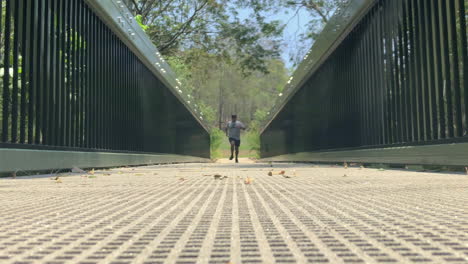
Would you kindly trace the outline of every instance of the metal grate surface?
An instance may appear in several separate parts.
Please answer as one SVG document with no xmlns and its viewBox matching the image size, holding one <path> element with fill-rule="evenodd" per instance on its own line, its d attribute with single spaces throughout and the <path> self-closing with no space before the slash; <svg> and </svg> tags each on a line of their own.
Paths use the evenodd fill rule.
<svg viewBox="0 0 468 264">
<path fill-rule="evenodd" d="M 294 164 L 275 164 L 273 168 L 266 164 L 247 164 L 236 166 L 229 164 L 186 164 L 117 169 L 97 172 L 92 176 L 76 174 L 61 175 L 59 182 L 46 176 L 0 180 L 0 263 L 207 263 L 468 263 L 468 176 L 459 174 L 441 174 L 405 171 L 350 168 Z M 267 176 L 270 169 L 292 175 L 295 169 L 296 176 L 288 179 L 280 175 Z M 228 177 L 221 180 L 214 180 L 215 172 Z M 244 184 L 246 176 L 253 179 L 252 184 Z"/>
</svg>

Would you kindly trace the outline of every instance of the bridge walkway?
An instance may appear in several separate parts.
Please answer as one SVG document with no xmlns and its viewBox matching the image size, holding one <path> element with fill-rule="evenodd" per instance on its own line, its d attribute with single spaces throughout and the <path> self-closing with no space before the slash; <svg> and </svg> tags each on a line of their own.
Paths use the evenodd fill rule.
<svg viewBox="0 0 468 264">
<path fill-rule="evenodd" d="M 336 166 L 307 164 L 265 163 L 213 163 L 209 164 L 180 164 L 119 168 L 83 173 L 69 173 L 0 179 L 0 263 L 271 263 L 468 263 L 468 177 L 461 173 L 438 173 Z"/>
</svg>

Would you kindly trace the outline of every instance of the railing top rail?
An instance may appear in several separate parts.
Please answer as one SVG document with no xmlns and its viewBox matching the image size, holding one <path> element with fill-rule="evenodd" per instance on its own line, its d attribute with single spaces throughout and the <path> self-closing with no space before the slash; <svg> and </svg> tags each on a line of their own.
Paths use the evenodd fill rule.
<svg viewBox="0 0 468 264">
<path fill-rule="evenodd" d="M 282 96 L 271 111 L 266 123 L 262 126 L 261 133 L 266 129 L 284 107 L 286 104 L 302 86 L 320 67 L 368 12 L 378 0 L 348 0 L 341 5 L 336 11 L 314 43 L 312 47 L 307 53 L 303 60 L 293 74 L 286 85 Z"/>
<path fill-rule="evenodd" d="M 190 112 L 194 117 L 207 132 L 209 131 L 208 127 L 203 120 L 203 118 L 197 109 L 192 106 L 193 103 L 190 100 L 190 95 L 184 93 L 181 89 L 181 83 L 175 74 L 151 41 L 147 35 L 141 28 L 124 2 L 119 0 L 84 0 L 102 20 L 124 43 L 169 89 Z"/>
</svg>

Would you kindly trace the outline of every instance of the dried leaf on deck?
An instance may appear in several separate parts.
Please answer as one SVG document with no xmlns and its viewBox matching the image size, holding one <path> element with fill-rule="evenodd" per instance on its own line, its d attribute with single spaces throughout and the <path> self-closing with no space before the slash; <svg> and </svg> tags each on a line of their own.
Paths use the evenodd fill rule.
<svg viewBox="0 0 468 264">
<path fill-rule="evenodd" d="M 252 184 L 253 180 L 252 178 L 248 177 L 247 177 L 244 182 L 246 184 Z"/>
</svg>

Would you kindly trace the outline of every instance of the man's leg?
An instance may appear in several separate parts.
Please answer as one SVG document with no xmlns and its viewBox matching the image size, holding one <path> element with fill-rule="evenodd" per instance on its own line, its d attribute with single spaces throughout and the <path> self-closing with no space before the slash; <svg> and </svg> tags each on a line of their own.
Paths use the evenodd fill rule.
<svg viewBox="0 0 468 264">
<path fill-rule="evenodd" d="M 231 155 L 229 159 L 231 160 L 235 157 L 234 156 L 235 142 L 232 140 L 230 140 L 231 150 Z"/>
<path fill-rule="evenodd" d="M 236 154 L 235 152 L 236 155 L 235 160 L 237 164 L 238 162 L 239 148 L 239 146 L 237 145 L 235 146 L 235 150 Z"/>
</svg>

